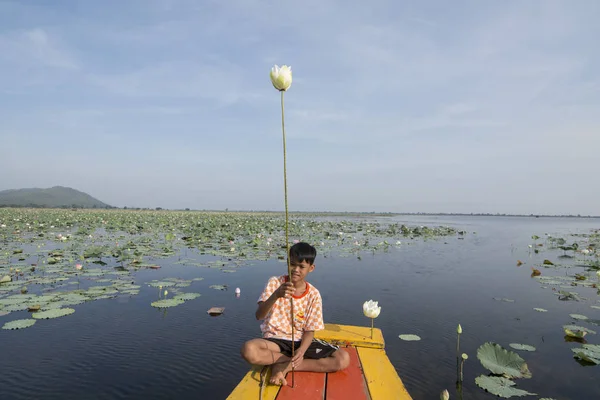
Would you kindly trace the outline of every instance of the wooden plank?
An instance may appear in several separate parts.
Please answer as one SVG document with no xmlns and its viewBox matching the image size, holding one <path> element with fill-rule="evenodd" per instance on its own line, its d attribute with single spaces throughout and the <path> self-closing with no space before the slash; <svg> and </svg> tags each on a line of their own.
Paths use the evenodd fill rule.
<svg viewBox="0 0 600 400">
<path fill-rule="evenodd" d="M 369 400 L 368 388 L 364 379 L 360 361 L 356 348 L 352 347 L 342 349 L 350 355 L 350 364 L 346 369 L 328 374 L 327 379 L 326 400 L 345 400 L 349 399 L 356 400 Z"/>
<path fill-rule="evenodd" d="M 263 366 L 253 366 L 227 398 L 227 400 L 234 400 L 259 399 L 260 389 L 260 372 Z M 280 389 L 280 386 L 268 384 L 271 368 L 269 368 L 265 378 L 267 383 L 264 386 L 261 400 L 275 400 Z"/>
<path fill-rule="evenodd" d="M 332 324 L 325 324 L 325 330 L 315 332 L 315 337 L 319 339 L 324 340 L 337 345 L 344 346 L 351 346 L 383 349 L 385 344 L 381 329 L 375 328 L 373 332 L 373 338 L 371 338 L 371 328 L 369 327 Z"/>
<path fill-rule="evenodd" d="M 387 400 L 391 399 L 400 400 L 412 400 L 412 398 L 404 386 L 394 367 L 383 349 L 363 348 L 358 348 L 357 350 L 368 387 L 370 396 L 372 400 Z"/>
<path fill-rule="evenodd" d="M 294 388 L 291 387 L 292 381 L 292 374 L 288 372 L 286 379 L 288 384 L 286 386 L 282 386 L 276 399 L 279 400 L 323 400 L 324 398 L 326 375 L 325 373 L 308 372 L 294 372 Z"/>
</svg>

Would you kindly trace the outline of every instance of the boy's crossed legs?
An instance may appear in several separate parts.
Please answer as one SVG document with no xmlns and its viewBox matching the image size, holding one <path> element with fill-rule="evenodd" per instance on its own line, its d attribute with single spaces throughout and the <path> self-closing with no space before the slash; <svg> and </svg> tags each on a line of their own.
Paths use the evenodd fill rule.
<svg viewBox="0 0 600 400">
<path fill-rule="evenodd" d="M 251 364 L 260 365 L 272 365 L 272 370 L 270 382 L 273 384 L 286 385 L 287 383 L 285 376 L 292 369 L 291 360 L 291 342 L 277 339 L 254 339 L 245 343 L 241 352 L 242 357 Z M 333 372 L 341 370 L 345 368 L 349 365 L 350 358 L 347 352 L 329 344 L 314 339 L 299 366 L 293 369 L 297 371 L 318 372 Z M 295 347 L 299 348 L 300 342 L 296 342 Z"/>
</svg>

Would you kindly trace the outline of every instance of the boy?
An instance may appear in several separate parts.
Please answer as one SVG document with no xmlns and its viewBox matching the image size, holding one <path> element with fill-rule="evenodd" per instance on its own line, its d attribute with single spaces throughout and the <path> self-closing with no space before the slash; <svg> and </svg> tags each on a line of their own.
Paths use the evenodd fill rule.
<svg viewBox="0 0 600 400">
<path fill-rule="evenodd" d="M 322 310 L 322 300 L 319 291 L 304 279 L 315 269 L 316 248 L 307 243 L 300 242 L 290 247 L 291 282 L 288 275 L 270 278 L 263 292 L 259 298 L 256 318 L 263 321 L 261 328 L 263 338 L 250 340 L 243 345 L 241 353 L 243 358 L 251 364 L 262 365 L 273 365 L 270 382 L 277 385 L 287 385 L 286 374 L 294 367 L 295 371 L 334 372 L 346 368 L 350 361 L 348 353 L 336 346 L 314 338 L 314 331 L 324 329 Z M 291 311 L 290 298 L 294 297 L 294 329 L 295 353 L 292 359 Z"/>
</svg>

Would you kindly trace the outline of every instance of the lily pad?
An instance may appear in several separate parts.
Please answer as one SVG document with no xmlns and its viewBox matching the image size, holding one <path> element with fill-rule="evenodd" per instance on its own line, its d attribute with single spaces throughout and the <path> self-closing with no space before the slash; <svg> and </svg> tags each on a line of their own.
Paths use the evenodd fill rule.
<svg viewBox="0 0 600 400">
<path fill-rule="evenodd" d="M 514 343 L 510 343 L 509 346 L 517 350 L 532 351 L 536 351 L 536 349 L 534 346 L 523 344 Z"/>
<path fill-rule="evenodd" d="M 572 348 L 573 354 L 574 352 L 574 357 L 594 364 L 599 365 L 600 363 L 600 345 L 583 344 L 583 348 Z"/>
<path fill-rule="evenodd" d="M 175 296 L 174 299 L 183 300 L 192 300 L 196 298 L 201 296 L 201 294 L 197 293 L 182 293 Z"/>
<path fill-rule="evenodd" d="M 495 374 L 504 375 L 511 378 L 530 378 L 532 376 L 524 359 L 522 358 L 516 353 L 505 349 L 496 343 L 486 342 L 477 349 L 477 356 L 483 366 Z"/>
<path fill-rule="evenodd" d="M 535 311 L 542 312 L 547 312 L 548 310 L 541 308 L 534 308 Z"/>
<path fill-rule="evenodd" d="M 53 309 L 45 311 L 37 312 L 32 314 L 32 317 L 36 319 L 51 319 L 66 316 L 71 314 L 75 312 L 75 310 L 71 308 L 59 308 L 57 309 Z"/>
<path fill-rule="evenodd" d="M 151 303 L 152 308 L 153 307 L 160 308 L 164 308 L 173 307 L 184 303 L 184 300 L 181 300 L 173 298 L 174 299 L 165 299 L 156 301 Z"/>
<path fill-rule="evenodd" d="M 504 377 L 479 375 L 475 380 L 476 384 L 481 388 L 497 396 L 504 398 L 528 396 L 529 395 L 536 395 L 535 393 L 531 393 L 514 387 L 516 384 L 511 380 Z"/>
<path fill-rule="evenodd" d="M 159 287 L 171 287 L 176 285 L 176 283 L 175 282 L 163 281 L 155 281 L 149 283 L 150 286 L 158 288 Z"/>
<path fill-rule="evenodd" d="M 587 320 L 588 318 L 587 316 L 579 314 L 570 314 L 570 317 L 574 319 L 581 320 Z"/>
<path fill-rule="evenodd" d="M 36 322 L 36 320 L 32 319 L 19 319 L 21 320 L 16 320 L 8 322 L 3 325 L 2 329 L 11 330 L 18 329 L 22 329 L 33 326 Z"/>
<path fill-rule="evenodd" d="M 399 335 L 399 338 L 405 341 L 420 341 L 421 339 L 418 335 L 410 334 L 403 334 Z"/>
<path fill-rule="evenodd" d="M 212 285 L 208 287 L 211 288 L 218 290 L 227 290 L 228 286 L 226 285 Z"/>
</svg>

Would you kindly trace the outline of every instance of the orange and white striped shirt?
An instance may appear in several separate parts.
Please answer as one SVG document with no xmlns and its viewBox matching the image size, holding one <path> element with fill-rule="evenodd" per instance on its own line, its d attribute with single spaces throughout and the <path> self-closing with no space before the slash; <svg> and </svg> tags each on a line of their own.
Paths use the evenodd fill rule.
<svg viewBox="0 0 600 400">
<path fill-rule="evenodd" d="M 323 330 L 324 326 L 322 308 L 322 299 L 319 291 L 313 286 L 306 282 L 306 291 L 300 296 L 292 296 L 294 300 L 294 340 L 297 341 L 301 340 L 303 333 L 307 331 L 312 331 Z M 291 317 L 291 310 L 290 299 L 283 298 L 279 298 L 261 324 L 261 330 L 264 338 L 275 338 L 287 340 L 292 340 Z M 259 297 L 258 302 L 266 301 L 281 285 L 287 281 L 287 274 L 279 277 L 274 276 L 269 279 L 261 296 Z"/>
</svg>

